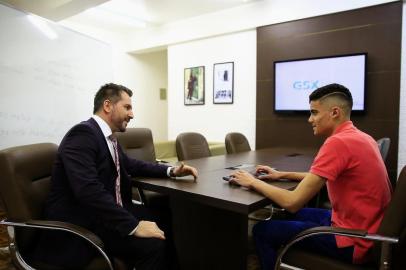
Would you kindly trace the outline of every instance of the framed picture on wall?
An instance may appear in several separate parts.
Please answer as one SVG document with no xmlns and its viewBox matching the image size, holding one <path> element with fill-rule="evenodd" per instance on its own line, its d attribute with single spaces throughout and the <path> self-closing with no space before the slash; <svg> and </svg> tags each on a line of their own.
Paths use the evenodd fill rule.
<svg viewBox="0 0 406 270">
<path fill-rule="evenodd" d="M 203 65 L 198 67 L 184 68 L 184 105 L 203 105 L 205 102 L 205 87 L 204 82 L 205 84 L 204 72 L 205 70 Z"/>
<path fill-rule="evenodd" d="M 234 66 L 234 62 L 227 62 L 225 63 L 218 63 L 214 64 L 213 73 L 213 104 L 233 104 L 233 88 Z"/>
</svg>

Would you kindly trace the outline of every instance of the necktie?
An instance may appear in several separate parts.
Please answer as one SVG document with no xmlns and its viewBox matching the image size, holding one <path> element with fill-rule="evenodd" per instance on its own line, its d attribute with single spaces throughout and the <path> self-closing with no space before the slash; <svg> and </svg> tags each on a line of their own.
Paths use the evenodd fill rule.
<svg viewBox="0 0 406 270">
<path fill-rule="evenodd" d="M 109 137 L 112 143 L 114 151 L 114 160 L 116 167 L 117 172 L 117 176 L 115 184 L 115 187 L 116 201 L 118 205 L 123 206 L 122 203 L 120 188 L 120 165 L 118 151 L 117 139 L 112 135 Z"/>
</svg>

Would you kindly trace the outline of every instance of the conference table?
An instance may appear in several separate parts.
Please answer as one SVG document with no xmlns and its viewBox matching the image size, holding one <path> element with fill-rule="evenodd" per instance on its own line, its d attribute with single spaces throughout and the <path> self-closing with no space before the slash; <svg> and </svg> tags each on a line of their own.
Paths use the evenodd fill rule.
<svg viewBox="0 0 406 270">
<path fill-rule="evenodd" d="M 248 214 L 271 203 L 269 199 L 251 190 L 223 181 L 222 177 L 233 173 L 231 167 L 253 169 L 255 164 L 269 165 L 280 170 L 303 171 L 308 171 L 314 156 L 314 149 L 307 149 L 272 148 L 233 154 L 215 156 L 185 161 L 187 165 L 195 166 L 200 174 L 196 182 L 190 177 L 185 177 L 173 179 L 147 178 L 133 180 L 133 185 L 140 188 L 168 195 L 170 199 L 170 205 L 172 213 L 173 233 L 181 270 L 198 269 L 222 269 L 245 270 L 247 266 L 248 240 Z M 283 180 L 270 182 L 268 184 L 287 189 L 294 189 L 299 182 Z"/>
</svg>

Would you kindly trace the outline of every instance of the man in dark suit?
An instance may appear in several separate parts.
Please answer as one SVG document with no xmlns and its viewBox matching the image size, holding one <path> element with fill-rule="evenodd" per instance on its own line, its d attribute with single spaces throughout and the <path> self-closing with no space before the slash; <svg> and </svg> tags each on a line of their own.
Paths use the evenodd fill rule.
<svg viewBox="0 0 406 270">
<path fill-rule="evenodd" d="M 185 165 L 174 167 L 132 159 L 124 153 L 114 137 L 114 132 L 124 132 L 128 123 L 133 117 L 131 101 L 132 91 L 123 86 L 110 83 L 101 87 L 94 98 L 94 113 L 93 117 L 74 126 L 64 137 L 59 147 L 56 161 L 53 169 L 51 190 L 46 207 L 46 217 L 50 220 L 64 221 L 79 225 L 97 234 L 103 241 L 109 255 L 120 257 L 131 267 L 135 266 L 137 270 L 148 269 L 166 269 L 165 248 L 165 234 L 154 221 L 156 217 L 143 206 L 133 204 L 131 198 L 131 176 L 166 177 L 192 175 L 196 178 L 198 173 L 195 168 Z M 43 238 L 48 239 L 47 244 L 40 245 L 41 260 L 54 264 L 58 264 L 75 269 L 83 268 L 90 260 L 95 253 L 94 249 L 87 244 L 82 239 L 58 232 L 46 233 Z"/>
</svg>

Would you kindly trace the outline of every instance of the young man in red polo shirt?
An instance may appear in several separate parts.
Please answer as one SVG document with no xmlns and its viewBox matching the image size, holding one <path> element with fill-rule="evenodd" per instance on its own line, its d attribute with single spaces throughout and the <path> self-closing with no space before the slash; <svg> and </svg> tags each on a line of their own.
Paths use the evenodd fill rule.
<svg viewBox="0 0 406 270">
<path fill-rule="evenodd" d="M 274 180 L 282 178 L 301 181 L 294 191 L 277 188 L 255 178 L 250 174 L 244 171 L 238 171 L 234 173 L 232 182 L 255 190 L 266 196 L 289 212 L 295 213 L 293 219 L 285 220 L 272 220 L 260 222 L 254 226 L 253 233 L 262 269 L 274 269 L 277 249 L 298 233 L 309 228 L 319 226 L 332 226 L 366 230 L 370 233 L 375 233 L 383 217 L 384 211 L 391 198 L 391 189 L 385 166 L 376 143 L 372 137 L 356 128 L 350 120 L 350 116 L 353 102 L 350 91 L 344 86 L 337 84 L 331 84 L 315 90 L 309 97 L 310 105 L 310 116 L 308 120 L 313 128 L 314 135 L 327 137 L 313 162 L 310 171 L 306 173 L 277 171 L 267 166 L 258 166 L 256 171 L 268 173 L 261 180 Z M 298 244 L 311 250 L 346 261 L 357 263 L 365 263 L 368 259 L 368 252 L 374 243 L 361 239 L 330 235 L 321 235 L 305 239 Z M 324 185 L 326 183 L 333 210 L 305 208 L 301 209 Z"/>
</svg>

